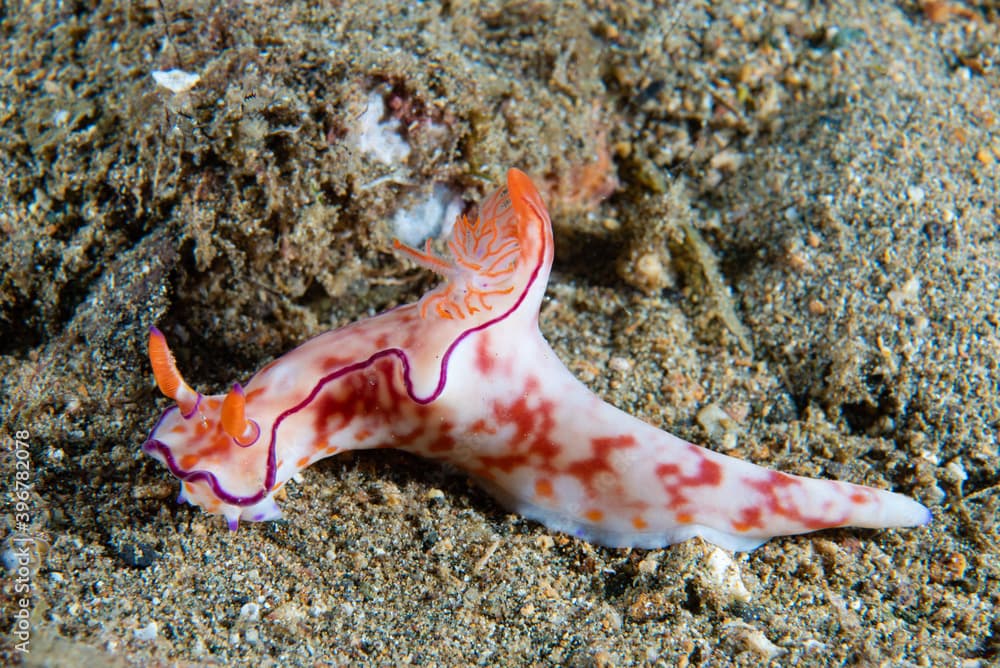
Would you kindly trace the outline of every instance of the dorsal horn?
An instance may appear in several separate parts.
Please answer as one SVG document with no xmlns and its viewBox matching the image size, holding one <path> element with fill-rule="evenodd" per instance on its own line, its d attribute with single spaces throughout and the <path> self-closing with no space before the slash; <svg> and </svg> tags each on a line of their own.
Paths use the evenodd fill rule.
<svg viewBox="0 0 1000 668">
<path fill-rule="evenodd" d="M 159 329 L 152 325 L 148 342 L 148 353 L 156 382 L 161 392 L 176 402 L 181 413 L 186 418 L 190 418 L 195 414 L 201 399 L 201 395 L 192 389 L 183 379 L 177 368 L 175 359 L 167 344 L 165 337 Z"/>
<path fill-rule="evenodd" d="M 223 402 L 221 412 L 221 423 L 224 431 L 241 447 L 248 447 L 256 442 L 261 432 L 256 422 L 246 417 L 246 398 L 240 383 L 235 383 Z"/>
</svg>

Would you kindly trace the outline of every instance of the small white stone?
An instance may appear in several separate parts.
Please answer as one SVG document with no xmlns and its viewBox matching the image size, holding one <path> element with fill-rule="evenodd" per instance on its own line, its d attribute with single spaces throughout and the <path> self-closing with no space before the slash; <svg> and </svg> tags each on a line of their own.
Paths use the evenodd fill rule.
<svg viewBox="0 0 1000 668">
<path fill-rule="evenodd" d="M 137 640 L 144 641 L 152 641 L 156 639 L 158 634 L 158 627 L 155 621 L 151 621 L 146 626 L 134 630 L 134 634 Z"/>
<path fill-rule="evenodd" d="M 260 608 L 256 603 L 250 602 L 242 606 L 240 610 L 239 617 L 241 620 L 250 621 L 258 621 L 260 617 Z"/>
<path fill-rule="evenodd" d="M 178 69 L 174 69 L 166 71 L 153 71 L 152 76 L 158 85 L 167 89 L 176 94 L 187 92 L 195 86 L 200 80 L 200 75 L 186 72 Z"/>
<path fill-rule="evenodd" d="M 914 276 L 906 281 L 900 286 L 891 290 L 887 293 L 887 298 L 893 311 L 898 311 L 906 304 L 917 302 L 920 294 L 920 281 L 918 277 Z"/>
<path fill-rule="evenodd" d="M 609 366 L 612 370 L 622 373 L 628 373 L 632 368 L 632 362 L 627 358 L 619 356 L 610 357 Z"/>
<path fill-rule="evenodd" d="M 736 445 L 736 438 L 724 439 L 727 433 L 735 434 L 738 430 L 738 425 L 732 417 L 716 403 L 710 403 L 701 409 L 696 416 L 696 421 L 706 432 L 715 445 L 723 449 L 730 449 Z"/>
<path fill-rule="evenodd" d="M 655 551 L 650 553 L 638 563 L 638 570 L 641 575 L 651 576 L 655 574 L 658 568 L 659 562 L 659 554 Z"/>
<path fill-rule="evenodd" d="M 751 625 L 738 621 L 724 624 L 722 628 L 726 635 L 740 646 L 757 654 L 764 659 L 764 664 L 787 652 L 785 649 L 771 642 L 762 631 Z"/>
<path fill-rule="evenodd" d="M 746 602 L 752 598 L 742 580 L 738 565 L 729 553 L 719 548 L 714 548 L 706 561 L 712 581 L 727 602 L 739 601 Z"/>
<path fill-rule="evenodd" d="M 911 204 L 918 205 L 925 201 L 926 193 L 924 189 L 918 186 L 911 186 L 906 189 L 907 197 Z"/>
<path fill-rule="evenodd" d="M 757 629 L 748 628 L 744 636 L 744 640 L 750 649 L 769 661 L 783 654 L 787 651 L 773 643 L 765 636 L 763 632 Z"/>
<path fill-rule="evenodd" d="M 964 482 L 968 479 L 968 475 L 961 461 L 957 458 L 950 461 L 945 467 L 945 468 L 956 480 Z"/>
</svg>

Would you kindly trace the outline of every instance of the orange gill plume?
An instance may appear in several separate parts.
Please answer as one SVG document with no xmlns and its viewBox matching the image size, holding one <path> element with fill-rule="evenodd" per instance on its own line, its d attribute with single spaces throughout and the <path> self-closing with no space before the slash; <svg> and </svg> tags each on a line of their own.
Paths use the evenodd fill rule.
<svg viewBox="0 0 1000 668">
<path fill-rule="evenodd" d="M 148 353 L 156 382 L 161 392 L 166 396 L 176 402 L 181 413 L 186 418 L 191 417 L 197 409 L 201 399 L 201 395 L 190 387 L 183 379 L 177 368 L 175 359 L 167 344 L 163 333 L 154 326 L 150 328 L 150 333 L 148 343 Z"/>
<path fill-rule="evenodd" d="M 431 309 L 440 318 L 461 320 L 480 312 L 493 310 L 490 301 L 513 293 L 516 286 L 512 283 L 521 253 L 518 223 L 506 188 L 501 188 L 484 203 L 476 217 L 458 216 L 447 245 L 451 258 L 440 258 L 432 252 L 429 238 L 422 252 L 394 239 L 394 248 L 407 254 L 413 261 L 445 278 L 446 282 L 425 295 L 420 304 L 421 317 L 426 318 Z"/>
</svg>

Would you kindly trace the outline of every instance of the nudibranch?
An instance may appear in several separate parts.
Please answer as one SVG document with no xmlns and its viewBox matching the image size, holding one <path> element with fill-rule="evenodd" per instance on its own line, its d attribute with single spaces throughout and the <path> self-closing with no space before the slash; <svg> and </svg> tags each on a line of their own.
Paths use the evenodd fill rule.
<svg viewBox="0 0 1000 668">
<path fill-rule="evenodd" d="M 554 254 L 550 218 L 536 188 L 525 173 L 511 168 L 506 184 L 483 203 L 476 216 L 458 218 L 448 245 L 450 259 L 396 243 L 396 247 L 419 264 L 441 275 L 443 282 L 416 302 L 316 337 L 269 364 L 243 386 L 236 383 L 226 395 L 203 396 L 184 383 L 162 333 L 152 327 L 147 346 L 157 385 L 176 405 L 165 410 L 143 447 L 182 481 L 180 499 L 225 516 L 232 530 L 241 520 L 264 521 L 280 517 L 274 494 L 294 475 L 317 460 L 349 450 L 392 447 L 452 463 L 467 472 L 509 508 L 552 529 L 608 546 L 656 548 L 697 536 L 724 548 L 748 552 L 771 537 L 845 526 L 877 528 L 915 526 L 929 522 L 929 510 L 907 496 L 849 483 L 805 478 L 770 470 L 696 446 L 647 424 L 602 401 L 571 374 L 542 337 L 537 320 Z"/>
</svg>

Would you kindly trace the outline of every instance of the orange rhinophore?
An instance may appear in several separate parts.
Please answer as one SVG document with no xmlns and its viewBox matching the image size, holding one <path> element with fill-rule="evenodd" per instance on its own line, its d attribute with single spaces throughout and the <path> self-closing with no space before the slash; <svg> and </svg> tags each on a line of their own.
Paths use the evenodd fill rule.
<svg viewBox="0 0 1000 668">
<path fill-rule="evenodd" d="M 200 395 L 189 387 L 177 369 L 175 359 L 166 342 L 164 335 L 155 327 L 151 327 L 148 342 L 148 353 L 157 385 L 162 393 L 176 402 L 182 414 L 189 415 L 194 411 L 200 399 Z"/>
<path fill-rule="evenodd" d="M 235 383 L 230 391 L 223 400 L 220 419 L 224 430 L 237 444 L 243 447 L 248 447 L 254 443 L 259 436 L 259 429 L 254 421 L 247 419 L 246 412 L 246 398 L 243 390 L 239 383 Z"/>
<path fill-rule="evenodd" d="M 448 462 L 467 471 L 504 504 L 552 529 L 608 546 L 658 547 L 697 536 L 728 549 L 749 551 L 771 537 L 843 526 L 880 527 L 915 526 L 931 520 L 927 508 L 900 494 L 842 482 L 804 478 L 773 471 L 693 445 L 637 419 L 602 401 L 570 374 L 538 330 L 538 316 L 553 258 L 552 228 L 546 208 L 527 174 L 511 169 L 505 186 L 486 199 L 476 216 L 459 218 L 447 246 L 450 258 L 395 244 L 407 256 L 445 279 L 417 302 L 315 337 L 265 367 L 242 387 L 238 382 L 226 396 L 201 397 L 183 382 L 161 332 L 150 330 L 149 354 L 159 388 L 178 405 L 165 411 L 143 447 L 182 481 L 182 499 L 223 516 L 235 530 L 239 520 L 264 521 L 281 516 L 273 494 L 300 470 L 321 458 L 346 450 L 393 447 Z"/>
</svg>

